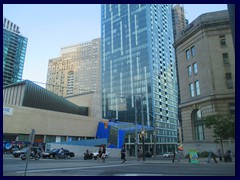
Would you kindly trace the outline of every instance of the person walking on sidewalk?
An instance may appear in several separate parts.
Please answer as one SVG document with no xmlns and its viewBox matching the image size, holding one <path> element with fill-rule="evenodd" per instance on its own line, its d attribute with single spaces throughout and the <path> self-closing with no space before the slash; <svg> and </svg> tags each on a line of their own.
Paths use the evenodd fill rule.
<svg viewBox="0 0 240 180">
<path fill-rule="evenodd" d="M 181 156 L 181 152 L 180 151 L 176 151 L 177 154 L 176 154 L 178 162 L 180 162 Z"/>
<path fill-rule="evenodd" d="M 106 154 L 106 150 L 105 146 L 103 146 L 102 151 L 102 158 L 103 162 L 105 162 Z"/>
<path fill-rule="evenodd" d="M 138 162 L 143 156 L 142 148 L 140 146 L 138 149 Z"/>
<path fill-rule="evenodd" d="M 173 150 L 173 156 L 172 163 L 174 163 L 175 158 L 176 154 L 175 150 L 174 152 Z"/>
<path fill-rule="evenodd" d="M 206 161 L 206 163 L 210 163 L 210 159 L 213 158 L 214 162 L 217 163 L 218 163 L 216 159 L 216 155 L 212 152 L 210 150 L 208 157 Z"/>
<path fill-rule="evenodd" d="M 123 164 L 126 160 L 127 162 L 126 157 L 126 151 L 124 145 L 123 146 L 121 150 L 121 156 L 122 162 Z"/>
<path fill-rule="evenodd" d="M 102 148 L 100 146 L 98 152 L 98 157 L 97 161 L 99 164 L 99 161 L 102 157 Z"/>
</svg>

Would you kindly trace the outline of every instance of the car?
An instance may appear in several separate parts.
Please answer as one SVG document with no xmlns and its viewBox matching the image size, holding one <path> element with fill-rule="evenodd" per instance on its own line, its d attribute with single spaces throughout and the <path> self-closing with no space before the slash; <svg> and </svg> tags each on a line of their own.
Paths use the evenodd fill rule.
<svg viewBox="0 0 240 180">
<path fill-rule="evenodd" d="M 163 158 L 169 158 L 173 157 L 173 153 L 171 152 L 167 152 L 163 154 Z"/>
<path fill-rule="evenodd" d="M 58 153 L 60 149 L 59 147 L 58 149 L 54 149 L 48 152 L 45 152 L 41 154 L 42 156 L 42 158 L 47 158 L 51 159 L 56 158 L 56 156 Z M 75 156 L 74 152 L 70 152 L 69 150 L 65 149 L 63 149 L 64 153 L 65 154 L 66 154 L 68 159 Z"/>
<path fill-rule="evenodd" d="M 25 148 L 15 151 L 12 152 L 14 153 L 12 153 L 15 158 L 17 158 L 21 156 L 19 155 L 26 154 L 27 154 L 29 147 L 25 147 Z M 32 151 L 36 152 L 40 154 L 44 152 L 43 148 L 37 147 L 32 147 L 31 150 Z"/>
</svg>

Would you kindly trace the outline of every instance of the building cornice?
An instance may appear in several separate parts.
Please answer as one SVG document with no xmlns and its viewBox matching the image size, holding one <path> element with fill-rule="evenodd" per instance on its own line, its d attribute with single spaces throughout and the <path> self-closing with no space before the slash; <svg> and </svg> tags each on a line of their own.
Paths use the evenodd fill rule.
<svg viewBox="0 0 240 180">
<path fill-rule="evenodd" d="M 182 44 L 187 40 L 194 35 L 199 31 L 204 29 L 208 30 L 207 29 L 212 27 L 215 28 L 221 26 L 222 26 L 223 29 L 226 24 L 229 29 L 230 27 L 230 22 L 228 16 L 222 16 L 208 19 L 203 17 L 207 15 L 205 14 L 204 14 L 200 16 L 195 20 L 186 28 L 181 32 L 181 36 L 179 36 L 173 45 L 175 49 L 176 48 L 178 47 Z"/>
<path fill-rule="evenodd" d="M 209 101 L 217 100 L 228 99 L 235 99 L 235 93 L 227 93 L 223 94 L 216 94 L 204 96 L 204 97 L 202 96 L 198 98 L 192 99 L 191 100 L 180 103 L 179 107 L 180 109 L 183 108 L 194 105 L 194 104 L 203 103 Z"/>
</svg>

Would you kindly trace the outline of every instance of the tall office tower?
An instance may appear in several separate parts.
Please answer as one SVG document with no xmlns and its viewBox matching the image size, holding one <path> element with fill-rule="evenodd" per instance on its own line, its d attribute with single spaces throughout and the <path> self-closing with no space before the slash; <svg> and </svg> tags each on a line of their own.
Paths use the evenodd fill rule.
<svg viewBox="0 0 240 180">
<path fill-rule="evenodd" d="M 173 31 L 174 41 L 181 35 L 181 31 L 188 25 L 188 20 L 185 19 L 185 15 L 184 6 L 182 5 L 177 4 L 172 7 L 172 13 Z M 182 136 L 182 122 L 179 110 L 178 108 L 179 129 L 179 141 L 181 144 L 183 140 Z M 178 88 L 178 102 L 180 102 L 180 93 Z M 179 79 L 178 72 L 178 68 L 177 71 L 177 79 Z M 177 62 L 179 61 L 176 61 L 176 65 L 177 67 Z M 179 85 L 178 83 L 178 87 L 179 89 Z M 178 82 L 179 84 L 179 81 Z"/>
<path fill-rule="evenodd" d="M 187 21 L 185 17 L 184 6 L 182 6 L 178 4 L 177 4 L 172 7 L 172 14 L 173 26 L 173 30 L 174 40 L 176 40 L 176 39 L 180 34 L 183 29 L 186 28 L 187 24 Z"/>
<path fill-rule="evenodd" d="M 177 112 L 178 106 L 176 71 L 174 49 L 172 45 L 173 39 L 171 5 L 167 4 L 104 4 L 101 8 L 101 34 L 102 42 L 101 51 L 102 79 L 103 117 L 104 118 L 115 118 L 122 121 L 135 122 L 147 126 L 151 126 L 155 128 L 157 144 L 157 153 L 169 150 L 176 147 L 177 139 L 178 115 Z M 152 139 L 151 135 L 145 137 L 146 141 Z"/>
<path fill-rule="evenodd" d="M 3 85 L 8 85 L 17 82 L 21 81 L 22 79 L 23 70 L 28 39 L 20 34 L 20 30 L 19 26 L 18 26 L 7 19 L 3 17 Z"/>
<path fill-rule="evenodd" d="M 205 128 L 203 121 L 204 117 L 215 114 L 231 114 L 235 115 L 235 58 L 234 49 L 229 18 L 227 10 L 203 14 L 194 20 L 189 27 L 184 30 L 182 35 L 175 43 L 178 65 L 180 92 L 181 99 L 180 106 L 181 114 L 182 118 L 184 143 L 184 150 L 186 153 L 191 149 L 196 149 L 200 152 L 208 150 L 215 152 L 220 145 L 215 143 L 212 130 Z M 234 144 L 232 140 L 227 140 L 224 149 L 231 148 L 232 152 L 234 149 Z"/>
<path fill-rule="evenodd" d="M 100 69 L 101 69 L 100 64 L 100 37 L 91 41 L 71 46 L 61 48 L 61 56 L 57 58 L 51 59 L 50 58 L 48 66 L 47 83 L 46 88 L 50 91 L 58 95 L 65 97 L 76 95 L 84 93 L 93 92 L 98 91 L 99 93 L 101 89 L 100 76 L 101 76 Z"/>
</svg>

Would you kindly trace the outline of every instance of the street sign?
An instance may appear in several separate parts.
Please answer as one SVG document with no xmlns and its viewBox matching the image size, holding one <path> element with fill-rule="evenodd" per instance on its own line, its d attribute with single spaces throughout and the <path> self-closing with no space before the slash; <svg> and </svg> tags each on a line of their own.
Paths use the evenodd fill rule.
<svg viewBox="0 0 240 180">
<path fill-rule="evenodd" d="M 189 153 L 190 163 L 197 164 L 195 163 L 199 163 L 198 154 L 197 156 L 197 151 L 195 150 L 189 150 Z"/>
</svg>

